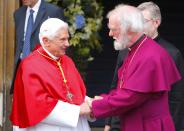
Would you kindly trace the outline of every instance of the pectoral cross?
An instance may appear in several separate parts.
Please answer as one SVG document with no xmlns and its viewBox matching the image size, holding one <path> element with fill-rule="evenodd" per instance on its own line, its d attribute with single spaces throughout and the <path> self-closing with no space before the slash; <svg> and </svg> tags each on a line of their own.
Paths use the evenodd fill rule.
<svg viewBox="0 0 184 131">
<path fill-rule="evenodd" d="M 57 62 L 57 66 L 58 65 L 61 72 L 62 73 L 63 81 L 65 84 L 67 92 L 67 95 L 66 96 L 68 100 L 72 101 L 73 94 L 69 91 L 69 88 L 67 84 L 67 80 L 66 79 L 62 68 L 60 62 Z"/>
<path fill-rule="evenodd" d="M 120 88 L 122 88 L 124 81 L 125 80 L 120 80 Z"/>
<path fill-rule="evenodd" d="M 67 97 L 71 102 L 72 100 L 73 94 L 68 91 L 67 92 Z"/>
<path fill-rule="evenodd" d="M 60 61 L 57 61 L 43 54 L 38 50 L 37 51 L 38 53 L 43 56 L 47 58 L 56 62 L 61 72 L 63 79 L 64 85 L 65 83 L 67 93 L 66 96 L 68 100 L 72 101 L 73 94 L 69 91 L 70 89 L 67 84 L 67 81 L 63 70 L 61 66 Z"/>
<path fill-rule="evenodd" d="M 125 70 L 126 69 L 123 69 L 122 74 L 120 80 L 120 87 L 121 89 L 124 83 Z"/>
</svg>

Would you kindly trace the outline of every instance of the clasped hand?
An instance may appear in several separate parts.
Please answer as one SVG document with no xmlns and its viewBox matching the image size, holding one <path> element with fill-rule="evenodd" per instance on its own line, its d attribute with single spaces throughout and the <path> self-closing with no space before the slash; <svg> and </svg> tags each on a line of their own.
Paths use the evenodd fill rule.
<svg viewBox="0 0 184 131">
<path fill-rule="evenodd" d="M 92 102 L 95 100 L 103 99 L 103 97 L 99 96 L 95 96 L 94 98 L 86 97 L 85 103 L 84 101 L 80 106 L 80 115 L 88 115 L 92 116 Z"/>
</svg>

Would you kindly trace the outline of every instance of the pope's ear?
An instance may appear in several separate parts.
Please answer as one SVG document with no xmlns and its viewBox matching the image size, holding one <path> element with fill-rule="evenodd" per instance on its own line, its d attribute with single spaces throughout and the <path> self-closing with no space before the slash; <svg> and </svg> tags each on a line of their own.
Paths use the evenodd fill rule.
<svg viewBox="0 0 184 131">
<path fill-rule="evenodd" d="M 43 37 L 42 40 L 45 46 L 48 47 L 49 45 L 49 39 L 47 37 Z"/>
</svg>

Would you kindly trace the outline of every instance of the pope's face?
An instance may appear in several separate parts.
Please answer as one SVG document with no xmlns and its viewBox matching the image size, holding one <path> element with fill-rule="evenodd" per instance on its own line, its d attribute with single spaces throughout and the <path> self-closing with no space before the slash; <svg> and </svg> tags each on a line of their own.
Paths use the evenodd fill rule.
<svg viewBox="0 0 184 131">
<path fill-rule="evenodd" d="M 46 41 L 44 41 L 45 47 L 51 54 L 57 57 L 59 57 L 65 54 L 66 50 L 69 46 L 69 36 L 68 29 L 66 28 L 62 28 L 62 29 L 58 31 L 56 36 L 54 38 L 50 39 L 46 39 Z"/>
<path fill-rule="evenodd" d="M 22 4 L 28 6 L 32 8 L 37 2 L 39 0 L 22 0 Z"/>
</svg>

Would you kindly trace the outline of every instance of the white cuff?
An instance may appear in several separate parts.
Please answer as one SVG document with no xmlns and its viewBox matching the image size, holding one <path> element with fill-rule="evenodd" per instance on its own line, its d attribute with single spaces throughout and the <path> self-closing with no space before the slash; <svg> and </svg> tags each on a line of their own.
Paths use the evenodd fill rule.
<svg viewBox="0 0 184 131">
<path fill-rule="evenodd" d="M 78 122 L 80 110 L 80 106 L 78 106 L 73 104 L 65 103 L 67 102 L 58 101 L 58 102 L 52 111 L 42 122 L 43 123 L 45 123 L 55 125 L 61 126 L 76 127 Z"/>
</svg>

